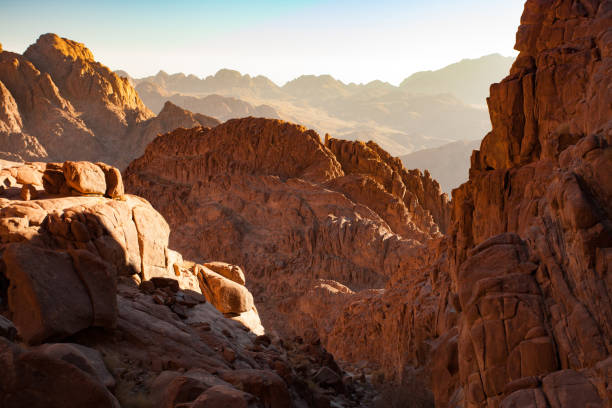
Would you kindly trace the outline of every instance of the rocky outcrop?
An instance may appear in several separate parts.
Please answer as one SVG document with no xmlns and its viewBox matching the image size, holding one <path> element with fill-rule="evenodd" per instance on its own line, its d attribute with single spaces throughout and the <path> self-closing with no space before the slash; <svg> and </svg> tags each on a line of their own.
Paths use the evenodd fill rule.
<svg viewBox="0 0 612 408">
<path fill-rule="evenodd" d="M 276 329 L 281 333 L 305 333 L 310 330 L 327 345 L 327 331 L 332 325 L 315 322 L 318 316 L 299 313 L 296 302 L 322 279 L 334 281 L 332 285 L 346 286 L 349 291 L 384 287 L 386 281 L 398 270 L 420 266 L 424 241 L 440 235 L 439 228 L 426 208 L 422 207 L 419 200 L 432 192 L 423 188 L 428 179 L 417 173 L 410 177 L 398 162 L 383 152 L 373 153 L 368 167 L 353 168 L 343 162 L 350 160 L 339 151 L 337 155 L 320 141 L 318 135 L 299 126 L 273 120 L 249 118 L 229 121 L 213 129 L 178 130 L 158 138 L 148 147 L 144 156 L 131 164 L 126 171 L 127 190 L 146 196 L 172 225 L 171 245 L 199 262 L 217 259 L 243 266 L 247 277 L 247 285 L 254 296 L 265 325 Z M 434 192 L 437 196 L 426 203 L 436 210 L 443 208 L 448 213 L 448 203 L 437 188 Z M 421 187 L 421 192 L 411 193 L 401 179 L 399 171 L 413 184 Z M 378 147 L 372 144 L 369 153 Z"/>
<path fill-rule="evenodd" d="M 371 181 L 363 182 L 362 187 L 351 192 L 340 189 L 357 202 L 362 202 L 382 215 L 395 232 L 401 235 L 410 236 L 405 229 L 409 228 L 413 230 L 417 229 L 428 235 L 436 236 L 446 232 L 450 219 L 450 207 L 448 197 L 442 193 L 437 182 L 431 178 L 427 171 L 424 175 L 418 170 L 407 171 L 398 158 L 394 158 L 372 141 L 365 143 L 326 138 L 325 144 L 334 154 L 341 164 L 346 175 L 354 174 L 367 176 Z M 369 193 L 373 188 L 368 186 L 372 181 L 382 187 L 382 191 Z M 380 194 L 393 196 L 386 200 L 381 199 Z M 385 203 L 392 200 L 393 204 Z M 366 197 L 371 194 L 371 198 Z"/>
<path fill-rule="evenodd" d="M 293 146 L 301 132 L 291 133 L 291 142 L 266 128 L 275 122 L 235 121 L 211 131 L 177 132 L 161 137 L 127 171 L 128 186 L 144 194 L 151 188 L 150 198 L 172 224 L 210 240 L 197 246 L 177 237 L 176 246 L 208 258 L 214 256 L 244 266 L 256 301 L 264 298 L 263 316 L 288 323 L 306 339 L 319 339 L 336 356 L 381 384 L 392 382 L 430 390 L 419 402 L 453 407 L 584 406 L 610 406 L 611 316 L 609 252 L 612 243 L 611 204 L 612 188 L 606 176 L 612 173 L 610 153 L 610 26 L 612 15 L 609 1 L 573 2 L 527 1 L 516 46 L 520 53 L 508 78 L 492 86 L 489 104 L 493 129 L 472 157 L 469 181 L 454 191 L 451 211 L 430 177 L 407 172 L 375 145 L 327 139 L 323 157 L 330 157 L 313 171 L 312 146 L 304 150 L 304 162 L 282 152 L 285 145 Z M 212 242 L 213 230 L 200 226 L 212 223 L 235 247 Z M 236 145 L 217 149 L 221 135 Z M 161 178 L 152 171 L 159 167 L 167 170 Z M 434 225 L 448 237 L 438 238 Z"/>
<path fill-rule="evenodd" d="M 23 120 L 18 109 L 17 104 L 12 95 L 5 85 L 0 80 L 0 158 L 7 160 L 30 160 L 38 158 L 43 158 L 47 156 L 47 152 L 40 144 L 37 139 L 27 134 L 23 134 Z"/>
<path fill-rule="evenodd" d="M 558 407 L 585 406 L 602 407 L 610 405 L 611 315 L 609 255 L 612 238 L 611 186 L 605 176 L 612 173 L 609 81 L 612 61 L 610 54 L 612 10 L 610 1 L 576 2 L 569 1 L 541 2 L 529 0 L 526 4 L 515 46 L 520 52 L 508 78 L 492 86 L 489 104 L 493 128 L 472 157 L 469 181 L 453 192 L 451 225 L 441 247 L 431 250 L 429 266 L 409 274 L 397 273 L 382 293 L 363 294 L 342 311 L 343 318 L 336 321 L 340 339 L 345 333 L 377 345 L 394 338 L 400 365 L 382 364 L 384 376 L 404 380 L 413 369 L 429 377 L 433 400 L 439 407 Z M 362 325 L 353 323 L 365 316 L 375 316 Z M 403 298 L 394 294 L 394 289 L 404 287 Z M 368 329 L 370 320 L 377 322 Z"/>
<path fill-rule="evenodd" d="M 143 104 L 132 85 L 95 60 L 91 51 L 82 44 L 51 34 L 44 34 L 21 55 L 6 51 L 0 52 L 0 149 L 4 158 L 11 160 L 43 160 L 54 161 L 75 160 L 104 161 L 123 168 L 134 158 L 142 154 L 147 144 L 159 134 L 181 127 L 214 126 L 219 122 L 203 115 L 195 115 L 181 109 L 169 107 L 157 117 Z"/>
<path fill-rule="evenodd" d="M 560 1 L 555 3 L 527 1 L 518 33 L 516 47 L 520 52 L 508 78 L 492 86 L 489 101 L 493 130 L 483 141 L 480 150 L 473 155 L 469 181 L 454 193 L 453 216 L 455 223 L 451 231 L 452 278 L 462 310 L 459 326 L 460 382 L 468 405 L 517 406 L 519 400 L 534 404 L 545 395 L 551 406 L 587 405 L 600 406 L 609 401 L 607 366 L 612 352 L 610 323 L 612 315 L 607 254 L 612 243 L 612 185 L 604 178 L 612 172 L 610 105 L 611 36 L 612 9 L 609 1 L 581 2 Z M 581 400 L 568 396 L 569 377 L 585 387 Z"/>
<path fill-rule="evenodd" d="M 156 406 L 227 404 L 247 402 L 254 407 L 279 407 L 337 403 L 346 406 L 360 406 L 365 390 L 343 373 L 319 345 L 286 339 L 282 342 L 264 334 L 251 294 L 244 286 L 244 273 L 235 265 L 212 261 L 206 266 L 183 260 L 181 254 L 168 248 L 169 226 L 145 199 L 135 196 L 114 193 L 123 189 L 120 173 L 108 165 L 82 162 L 20 164 L 3 161 L 0 177 L 9 181 L 0 196 L 0 368 L 0 405 L 9 408 L 27 405 L 34 407 L 112 407 L 141 405 Z M 347 384 L 340 390 L 315 376 L 324 367 Z M 33 187 L 35 194 L 30 201 L 18 200 L 21 185 Z"/>
</svg>

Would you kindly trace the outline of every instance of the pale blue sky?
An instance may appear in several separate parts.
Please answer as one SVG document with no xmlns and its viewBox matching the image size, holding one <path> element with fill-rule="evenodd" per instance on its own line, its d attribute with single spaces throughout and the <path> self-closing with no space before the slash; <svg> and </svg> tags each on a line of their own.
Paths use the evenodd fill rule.
<svg viewBox="0 0 612 408">
<path fill-rule="evenodd" d="M 161 69 L 170 73 L 179 72 L 191 73 L 201 77 L 213 74 L 220 68 L 229 68 L 253 75 L 262 74 L 281 84 L 302 74 L 329 74 L 346 82 L 368 82 L 377 78 L 395 84 L 418 70 L 437 69 L 465 58 L 473 58 L 496 52 L 506 55 L 516 55 L 512 47 L 525 0 L 381 0 L 377 1 L 319 0 L 278 1 L 236 0 L 212 1 L 205 0 L 151 1 L 98 1 L 0 0 L 0 41 L 5 49 L 22 53 L 42 33 L 50 32 L 85 43 L 97 59 L 112 69 L 124 69 L 136 77 L 154 74 Z"/>
</svg>

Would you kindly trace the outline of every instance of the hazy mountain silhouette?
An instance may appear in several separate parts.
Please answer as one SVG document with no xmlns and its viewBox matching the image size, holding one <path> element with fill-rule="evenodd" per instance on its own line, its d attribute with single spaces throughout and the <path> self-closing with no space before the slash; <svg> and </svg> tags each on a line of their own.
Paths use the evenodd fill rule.
<svg viewBox="0 0 612 408">
<path fill-rule="evenodd" d="M 490 83 L 498 81 L 507 74 L 513 59 L 494 54 L 475 60 L 464 60 L 438 71 L 417 73 L 408 78 L 398 87 L 383 81 L 373 81 L 366 84 L 345 83 L 329 75 L 303 75 L 280 86 L 264 76 L 251 77 L 230 69 L 222 69 L 214 75 L 203 78 L 181 73 L 171 74 L 161 71 L 156 75 L 138 79 L 132 78 L 122 70 L 118 73 L 133 82 L 146 105 L 156 113 L 168 101 L 189 110 L 224 120 L 249 116 L 277 118 L 298 123 L 335 137 L 364 140 L 373 140 L 394 155 L 403 155 L 419 150 L 438 147 L 455 141 L 476 139 L 490 130 L 490 120 L 484 105 Z"/>
<path fill-rule="evenodd" d="M 428 71 L 418 72 L 407 78 L 401 83 L 400 87 L 414 93 L 432 94 L 443 93 L 451 93 L 466 103 L 482 105 L 486 105 L 486 99 L 489 95 L 489 86 L 507 75 L 514 60 L 514 57 L 505 57 L 498 54 L 492 54 L 476 59 L 466 59 L 436 71 Z"/>
<path fill-rule="evenodd" d="M 156 75 L 137 79 L 133 79 L 136 85 L 142 82 L 149 82 L 158 85 L 170 92 L 189 94 L 231 93 L 239 97 L 244 93 L 251 96 L 278 98 L 282 93 L 279 87 L 267 77 L 261 76 L 251 77 L 249 74 L 243 75 L 238 71 L 226 69 L 221 69 L 214 75 L 209 76 L 205 78 L 199 78 L 194 75 L 186 75 L 182 73 L 170 74 L 160 70 Z"/>
<path fill-rule="evenodd" d="M 213 94 L 202 97 L 183 95 L 178 93 L 170 94 L 163 88 L 155 83 L 147 82 L 141 82 L 135 87 L 144 103 L 154 112 L 160 112 L 166 102 L 169 101 L 193 112 L 203 113 L 207 111 L 206 115 L 217 118 L 222 121 L 234 118 L 238 118 L 251 116 L 273 118 L 280 118 L 277 112 L 272 107 L 265 105 L 254 106 L 240 99 Z"/>
</svg>

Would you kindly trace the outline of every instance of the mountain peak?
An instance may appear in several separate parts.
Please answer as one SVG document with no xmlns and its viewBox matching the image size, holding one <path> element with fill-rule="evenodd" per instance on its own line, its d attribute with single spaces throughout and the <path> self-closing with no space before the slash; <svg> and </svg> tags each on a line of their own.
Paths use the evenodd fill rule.
<svg viewBox="0 0 612 408">
<path fill-rule="evenodd" d="M 44 55 L 59 54 L 74 60 L 83 60 L 91 62 L 95 61 L 92 53 L 84 44 L 65 38 L 60 37 L 53 33 L 48 33 L 40 36 L 36 42 L 28 48 L 27 52 L 36 51 L 36 52 Z"/>
<path fill-rule="evenodd" d="M 220 79 L 240 79 L 244 76 L 238 71 L 224 68 L 225 69 L 220 69 L 214 76 L 215 78 Z"/>
<path fill-rule="evenodd" d="M 158 115 L 159 117 L 172 115 L 179 114 L 185 114 L 191 113 L 187 111 L 169 101 L 166 101 L 162 109 Z"/>
</svg>

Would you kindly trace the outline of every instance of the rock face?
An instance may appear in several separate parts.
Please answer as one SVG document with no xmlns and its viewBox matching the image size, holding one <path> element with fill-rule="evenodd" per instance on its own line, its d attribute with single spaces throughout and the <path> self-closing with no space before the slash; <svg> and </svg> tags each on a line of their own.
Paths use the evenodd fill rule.
<svg viewBox="0 0 612 408">
<path fill-rule="evenodd" d="M 568 1 L 550 2 L 527 1 L 518 33 L 516 47 L 520 52 L 508 78 L 492 86 L 489 101 L 493 130 L 483 140 L 480 151 L 473 155 L 469 181 L 454 193 L 453 217 L 455 222 L 450 234 L 452 264 L 451 276 L 463 314 L 458 323 L 459 386 L 463 388 L 467 405 L 518 406 L 518 401 L 535 405 L 544 393 L 551 406 L 601 406 L 610 403 L 608 367 L 612 350 L 612 303 L 610 296 L 609 254 L 612 243 L 612 187 L 606 175 L 612 174 L 612 94 L 609 89 L 612 70 L 612 5 L 611 1 L 573 2 Z M 573 381 L 584 386 L 581 396 L 570 396 Z M 526 380 L 543 377 L 542 383 Z"/>
<path fill-rule="evenodd" d="M 128 190 L 144 196 L 165 216 L 172 228 L 171 245 L 198 262 L 217 259 L 242 266 L 247 276 L 247 285 L 253 294 L 266 326 L 287 333 L 291 323 L 295 332 L 302 333 L 310 327 L 296 311 L 295 302 L 321 279 L 333 280 L 354 290 L 381 288 L 395 272 L 405 267 L 416 268 L 425 241 L 441 235 L 440 231 L 447 226 L 450 204 L 435 182 L 417 171 L 406 172 L 397 159 L 393 159 L 377 145 L 329 140 L 323 145 L 316 133 L 294 125 L 275 120 L 247 118 L 229 121 L 213 129 L 178 130 L 158 138 L 148 148 L 144 156 L 131 164 L 126 171 L 126 183 Z M 317 336 L 327 338 L 322 326 L 314 324 L 322 330 Z"/>
<path fill-rule="evenodd" d="M 51 34 L 44 34 L 21 55 L 6 51 L 0 52 L 0 148 L 3 158 L 10 160 L 41 160 L 54 161 L 75 160 L 104 161 L 123 168 L 129 161 L 143 153 L 146 146 L 156 135 L 179 127 L 210 126 L 217 125 L 218 121 L 202 115 L 194 115 L 180 109 L 166 108 L 158 118 L 144 105 L 127 79 L 123 79 L 95 60 L 91 51 L 82 44 Z"/>
<path fill-rule="evenodd" d="M 328 343 L 367 338 L 372 350 L 394 338 L 394 346 L 387 350 L 394 359 L 380 362 L 384 377 L 410 384 L 415 376 L 430 376 L 431 399 L 440 407 L 519 407 L 611 406 L 610 373 L 612 346 L 609 254 L 612 241 L 612 186 L 607 175 L 612 173 L 612 118 L 610 83 L 612 64 L 612 3 L 608 1 L 576 2 L 528 1 L 526 5 L 515 47 L 521 52 L 507 78 L 491 87 L 489 103 L 493 129 L 472 157 L 469 181 L 454 191 L 449 235 L 436 247 L 430 244 L 429 265 L 416 272 L 395 274 L 383 292 L 358 294 L 338 312 Z M 352 351 L 368 356 L 376 353 L 358 345 Z"/>
<path fill-rule="evenodd" d="M 435 236 L 441 232 L 446 233 L 450 219 L 450 209 L 448 197 L 440 193 L 440 186 L 426 171 L 424 175 L 418 170 L 407 171 L 399 159 L 393 157 L 373 142 L 364 143 L 347 141 L 327 138 L 326 145 L 334 154 L 340 162 L 346 175 L 362 175 L 377 184 L 377 190 L 382 190 L 393 197 L 390 199 L 398 203 L 389 204 L 379 197 L 366 198 L 368 187 L 361 186 L 353 191 L 343 191 L 350 198 L 358 194 L 364 198 L 354 200 L 365 203 L 383 217 L 396 233 L 408 237 L 412 234 L 405 229 L 424 231 L 427 235 Z M 394 207 L 398 208 L 397 213 L 392 215 Z M 347 185 L 340 180 L 338 184 Z M 365 181 L 365 186 L 372 182 Z M 349 188 L 354 183 L 347 183 Z"/>
<path fill-rule="evenodd" d="M 0 194 L 0 349 L 0 407 L 67 407 L 172 406 L 231 406 L 272 407 L 329 405 L 331 401 L 344 406 L 359 406 L 365 399 L 364 386 L 351 386 L 340 391 L 314 375 L 325 367 L 341 379 L 346 376 L 319 345 L 269 337 L 265 335 L 251 294 L 245 287 L 244 273 L 237 266 L 220 262 L 210 262 L 208 267 L 183 260 L 181 254 L 168 248 L 169 228 L 164 219 L 142 198 L 130 195 L 104 197 L 105 192 L 122 190 L 120 174 L 112 166 L 82 162 L 17 164 L 1 162 L 0 177 L 12 182 Z M 18 200 L 20 182 L 31 182 L 36 194 L 31 201 Z M 120 178 L 109 178 L 104 175 L 115 174 Z"/>
<path fill-rule="evenodd" d="M 375 145 L 327 139 L 324 146 L 301 129 L 276 122 L 250 119 L 230 122 L 213 130 L 180 131 L 160 137 L 126 170 L 127 188 L 147 196 L 182 234 L 170 241 L 191 256 L 222 260 L 244 266 L 256 302 L 261 298 L 264 319 L 286 322 L 305 338 L 319 338 L 329 351 L 358 370 L 367 365 L 375 382 L 422 386 L 426 393 L 411 402 L 448 407 L 603 407 L 612 404 L 610 376 L 612 364 L 612 307 L 611 294 L 612 200 L 612 136 L 610 79 L 612 75 L 612 3 L 608 1 L 530 1 L 526 3 L 515 46 L 520 53 L 508 77 L 492 87 L 488 102 L 493 128 L 472 157 L 469 181 L 454 191 L 451 211 L 430 177 L 408 172 Z M 205 242 L 182 239 L 189 233 Z"/>
</svg>

